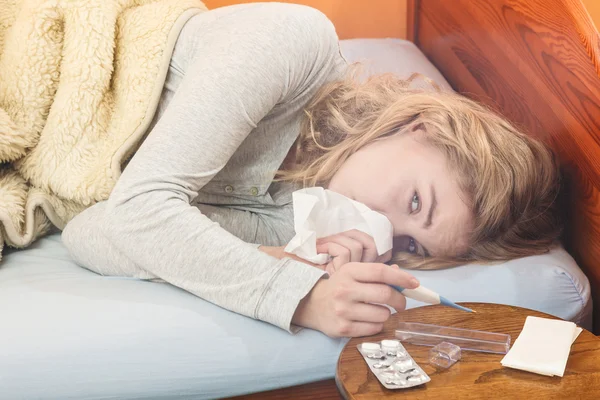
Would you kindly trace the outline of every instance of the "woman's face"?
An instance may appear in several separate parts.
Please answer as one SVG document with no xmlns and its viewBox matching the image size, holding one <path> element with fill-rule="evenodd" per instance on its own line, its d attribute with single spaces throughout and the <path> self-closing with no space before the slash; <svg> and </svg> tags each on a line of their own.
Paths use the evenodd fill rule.
<svg viewBox="0 0 600 400">
<path fill-rule="evenodd" d="M 468 237 L 473 221 L 472 213 L 461 197 L 461 191 L 443 153 L 425 141 L 423 136 L 428 134 L 420 129 L 412 132 L 399 134 L 376 141 L 364 147 L 350 157 L 333 177 L 328 188 L 364 204 L 373 210 L 385 215 L 391 222 L 394 228 L 394 250 L 424 255 L 447 256 L 455 256 L 466 252 L 469 246 Z"/>
</svg>

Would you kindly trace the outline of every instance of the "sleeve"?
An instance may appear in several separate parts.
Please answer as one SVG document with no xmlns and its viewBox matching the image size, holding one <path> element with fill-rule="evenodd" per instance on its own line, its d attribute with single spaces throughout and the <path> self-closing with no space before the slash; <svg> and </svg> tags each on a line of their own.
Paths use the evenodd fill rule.
<svg viewBox="0 0 600 400">
<path fill-rule="evenodd" d="M 86 268 L 102 273 L 163 280 L 229 310 L 290 330 L 292 317 L 299 302 L 325 273 L 320 269 L 289 259 L 277 260 L 229 233 L 190 204 L 201 188 L 219 172 L 261 119 L 275 107 L 326 81 L 339 56 L 337 37 L 330 21 L 321 13 L 308 7 L 279 4 L 261 4 L 242 12 L 216 13 L 206 17 L 211 19 L 195 44 L 195 59 L 191 61 L 179 88 L 164 114 L 125 169 L 108 200 L 92 206 L 73 219 L 63 231 L 63 240 L 75 260 Z"/>
</svg>

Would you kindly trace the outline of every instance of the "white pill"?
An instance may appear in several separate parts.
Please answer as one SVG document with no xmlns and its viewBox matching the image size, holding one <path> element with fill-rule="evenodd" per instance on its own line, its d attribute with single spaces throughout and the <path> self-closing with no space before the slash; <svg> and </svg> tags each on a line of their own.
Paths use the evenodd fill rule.
<svg viewBox="0 0 600 400">
<path fill-rule="evenodd" d="M 395 371 L 386 370 L 381 372 L 380 371 L 379 375 L 382 379 L 387 380 L 392 380 L 399 379 L 402 377 L 395 372 Z"/>
<path fill-rule="evenodd" d="M 385 359 L 385 353 L 380 350 L 376 350 L 374 351 L 365 351 L 366 354 L 365 354 L 367 358 L 371 359 L 375 359 L 380 360 Z"/>
<path fill-rule="evenodd" d="M 400 342 L 397 340 L 383 340 L 381 341 L 381 345 L 383 348 L 390 349 L 396 349 L 400 346 Z"/>
<path fill-rule="evenodd" d="M 407 358 L 409 357 L 407 352 L 402 350 L 398 350 L 395 355 L 399 358 Z"/>
<path fill-rule="evenodd" d="M 421 382 L 425 380 L 425 377 L 422 375 L 418 375 L 414 376 L 410 376 L 405 379 L 409 382 L 416 383 L 417 383 Z"/>
<path fill-rule="evenodd" d="M 377 362 L 373 364 L 373 368 L 377 369 L 381 369 L 390 367 L 390 365 L 389 363 L 381 362 Z"/>
<path fill-rule="evenodd" d="M 405 386 L 408 384 L 407 381 L 406 381 L 402 379 L 389 379 L 385 381 L 385 384 L 390 385 L 401 386 Z"/>
<path fill-rule="evenodd" d="M 361 346 L 362 350 L 369 351 L 376 351 L 381 350 L 381 346 L 377 343 L 376 343 L 364 342 L 366 343 L 362 343 Z"/>
<path fill-rule="evenodd" d="M 409 359 L 403 359 L 397 360 L 391 364 L 391 368 L 392 368 L 397 371 L 401 372 L 405 372 L 409 370 L 414 368 L 414 364 L 412 360 L 413 359 L 407 358 Z"/>
</svg>

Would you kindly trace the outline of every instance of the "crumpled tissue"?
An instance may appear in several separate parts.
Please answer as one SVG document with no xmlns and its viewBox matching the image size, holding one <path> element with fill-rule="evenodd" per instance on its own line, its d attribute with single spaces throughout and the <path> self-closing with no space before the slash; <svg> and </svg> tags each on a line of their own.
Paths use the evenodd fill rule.
<svg viewBox="0 0 600 400">
<path fill-rule="evenodd" d="M 296 234 L 286 247 L 285 251 L 315 264 L 326 264 L 330 258 L 328 254 L 317 254 L 316 245 L 317 239 L 355 229 L 363 232 L 373 237 L 379 256 L 393 248 L 393 227 L 390 221 L 383 215 L 370 209 L 365 205 L 333 191 L 319 187 L 312 187 L 299 190 L 293 193 L 294 226 Z"/>
</svg>

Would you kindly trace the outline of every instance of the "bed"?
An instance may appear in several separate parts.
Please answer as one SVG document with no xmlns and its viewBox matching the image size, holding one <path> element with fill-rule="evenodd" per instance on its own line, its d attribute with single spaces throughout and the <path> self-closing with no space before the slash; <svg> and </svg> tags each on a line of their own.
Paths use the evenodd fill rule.
<svg viewBox="0 0 600 400">
<path fill-rule="evenodd" d="M 365 60 L 373 73 L 391 71 L 407 75 L 414 66 L 437 82 L 492 106 L 528 132 L 546 140 L 558 153 L 565 171 L 564 202 L 569 226 L 564 236 L 564 249 L 495 266 L 460 267 L 443 272 L 420 271 L 416 274 L 423 284 L 457 301 L 481 301 L 502 302 L 545 311 L 592 329 L 592 300 L 600 300 L 600 142 L 600 94 L 598 33 L 579 0 L 382 0 L 370 2 L 325 0 L 296 1 L 322 9 L 334 22 L 342 39 L 341 49 L 348 60 Z M 3 317 L 0 344 L 0 398 L 21 399 L 41 398 L 48 399 L 198 399 L 244 395 L 245 399 L 339 399 L 333 376 L 336 358 L 345 343 L 306 329 L 295 337 L 271 326 L 223 310 L 171 286 L 132 279 L 100 277 L 75 265 L 55 232 L 24 251 L 7 251 L 0 267 L 0 313 Z M 212 8 L 242 1 L 208 0 L 207 5 Z M 406 33 L 411 42 L 384 38 L 402 36 Z M 600 322 L 597 305 L 594 323 L 598 333 Z M 465 287 L 477 289 L 466 294 Z"/>
</svg>

